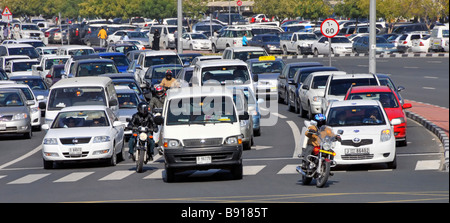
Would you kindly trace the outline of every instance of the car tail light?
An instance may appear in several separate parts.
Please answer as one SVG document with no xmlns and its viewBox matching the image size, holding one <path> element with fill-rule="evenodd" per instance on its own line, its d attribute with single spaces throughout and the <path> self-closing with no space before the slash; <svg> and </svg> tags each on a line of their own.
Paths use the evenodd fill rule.
<svg viewBox="0 0 450 223">
<path fill-rule="evenodd" d="M 50 73 L 46 75 L 46 78 L 52 78 L 52 75 Z"/>
<path fill-rule="evenodd" d="M 407 41 L 404 41 L 403 44 L 407 44 Z"/>
<path fill-rule="evenodd" d="M 420 42 L 419 46 L 425 46 L 423 42 Z"/>
<path fill-rule="evenodd" d="M 45 37 L 49 37 L 50 33 L 51 32 L 45 32 Z"/>
</svg>

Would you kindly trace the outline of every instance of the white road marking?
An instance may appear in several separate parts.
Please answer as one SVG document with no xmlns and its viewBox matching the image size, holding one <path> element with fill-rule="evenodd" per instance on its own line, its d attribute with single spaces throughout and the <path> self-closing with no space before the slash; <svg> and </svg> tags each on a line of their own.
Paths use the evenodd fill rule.
<svg viewBox="0 0 450 223">
<path fill-rule="evenodd" d="M 278 113 L 274 112 L 272 114 L 282 119 L 286 119 L 287 117 Z"/>
<path fill-rule="evenodd" d="M 291 165 L 287 165 L 280 170 L 277 174 L 298 174 L 297 170 L 296 172 L 296 167 L 300 165 L 298 164 L 289 164 Z"/>
<path fill-rule="evenodd" d="M 101 181 L 117 180 L 121 180 L 130 175 L 134 173 L 136 171 L 132 170 L 134 171 L 128 170 L 124 170 L 126 171 L 116 171 L 98 180 Z"/>
<path fill-rule="evenodd" d="M 39 145 L 39 146 L 27 153 L 22 156 L 15 159 L 11 161 L 0 166 L 0 170 L 6 167 L 14 164 L 20 161 L 25 159 L 34 154 L 37 152 L 41 151 L 42 147 L 42 145 Z"/>
<path fill-rule="evenodd" d="M 162 179 L 162 176 L 164 169 L 159 169 L 149 175 L 143 178 L 144 179 Z"/>
<path fill-rule="evenodd" d="M 299 129 L 296 124 L 292 121 L 287 121 L 287 123 L 290 127 L 292 130 L 295 142 L 295 147 L 294 149 L 293 158 L 297 158 L 300 153 L 301 155 L 301 147 L 300 142 L 301 134 Z"/>
<path fill-rule="evenodd" d="M 243 175 L 255 175 L 259 173 L 260 171 L 266 167 L 266 165 L 256 165 L 252 166 L 243 166 Z"/>
<path fill-rule="evenodd" d="M 424 78 L 429 79 L 438 79 L 438 77 L 432 76 L 424 76 Z"/>
<path fill-rule="evenodd" d="M 417 162 L 415 170 L 439 170 L 441 163 L 441 161 L 439 160 L 421 160 Z"/>
<path fill-rule="evenodd" d="M 72 173 L 66 176 L 54 181 L 55 182 L 75 182 L 94 173 L 95 172 L 74 172 L 76 173 Z"/>
<path fill-rule="evenodd" d="M 421 87 L 424 89 L 431 90 L 435 90 L 437 88 L 429 87 Z"/>
<path fill-rule="evenodd" d="M 1 179 L 7 176 L 8 175 L 0 175 L 0 179 Z"/>
<path fill-rule="evenodd" d="M 51 174 L 29 174 L 23 177 L 10 182 L 7 184 L 27 184 L 32 183 L 49 175 Z"/>
</svg>

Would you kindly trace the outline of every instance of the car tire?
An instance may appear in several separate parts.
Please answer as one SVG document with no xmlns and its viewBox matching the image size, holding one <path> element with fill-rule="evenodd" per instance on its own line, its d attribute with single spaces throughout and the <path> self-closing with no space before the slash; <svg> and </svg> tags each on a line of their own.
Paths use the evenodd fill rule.
<svg viewBox="0 0 450 223">
<path fill-rule="evenodd" d="M 214 45 L 216 44 L 212 44 L 212 53 L 218 53 L 217 50 L 216 46 Z"/>
<path fill-rule="evenodd" d="M 394 160 L 391 162 L 389 162 L 387 163 L 388 169 L 396 169 L 397 167 L 397 157 L 395 154 Z"/>
<path fill-rule="evenodd" d="M 305 118 L 306 116 L 306 112 L 303 108 L 302 104 L 300 101 L 299 108 L 300 117 Z"/>
<path fill-rule="evenodd" d="M 43 160 L 43 168 L 46 169 L 53 169 L 54 163 L 53 161 L 46 161 L 44 158 Z"/>
<path fill-rule="evenodd" d="M 285 46 L 283 46 L 283 55 L 288 55 L 287 47 Z"/>
<path fill-rule="evenodd" d="M 314 50 L 314 55 L 317 56 L 319 55 L 319 53 L 316 47 Z"/>
<path fill-rule="evenodd" d="M 32 131 L 32 127 L 30 124 L 29 129 L 30 130 L 26 133 L 24 133 L 24 138 L 27 139 L 31 139 L 33 135 Z"/>
<path fill-rule="evenodd" d="M 256 130 L 254 130 L 254 136 L 256 137 L 261 136 L 261 128 L 260 128 Z"/>
<path fill-rule="evenodd" d="M 233 175 L 233 179 L 237 180 L 241 180 L 243 177 L 243 167 L 242 163 L 237 165 L 236 165 L 231 168 L 231 174 Z"/>
<path fill-rule="evenodd" d="M 298 47 L 297 50 L 297 55 L 299 55 L 299 56 L 303 54 L 301 50 L 301 47 Z"/>
<path fill-rule="evenodd" d="M 166 177 L 165 178 L 165 182 L 170 183 L 175 181 L 175 171 L 173 169 L 169 168 L 166 167 L 165 169 L 165 173 Z"/>
<path fill-rule="evenodd" d="M 115 146 L 115 142 L 114 142 L 112 150 L 112 155 L 108 160 L 109 167 L 110 166 L 116 166 L 117 164 L 117 156 L 115 148 L 116 144 Z"/>
</svg>

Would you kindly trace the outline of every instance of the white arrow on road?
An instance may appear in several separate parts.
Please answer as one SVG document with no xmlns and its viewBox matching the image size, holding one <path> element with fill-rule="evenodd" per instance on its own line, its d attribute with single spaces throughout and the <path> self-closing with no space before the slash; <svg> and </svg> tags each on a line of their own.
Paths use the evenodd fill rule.
<svg viewBox="0 0 450 223">
<path fill-rule="evenodd" d="M 251 149 L 260 150 L 269 149 L 274 147 L 272 146 L 266 146 L 254 145 L 256 146 L 252 146 Z"/>
</svg>

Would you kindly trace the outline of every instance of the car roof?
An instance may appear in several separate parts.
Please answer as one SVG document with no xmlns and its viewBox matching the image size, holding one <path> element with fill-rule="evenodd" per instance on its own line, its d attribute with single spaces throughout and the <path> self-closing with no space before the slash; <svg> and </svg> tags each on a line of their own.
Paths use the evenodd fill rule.
<svg viewBox="0 0 450 223">
<path fill-rule="evenodd" d="M 107 107 L 106 106 L 96 105 L 85 105 L 81 106 L 71 106 L 63 108 L 60 112 L 76 111 L 85 110 L 106 110 Z"/>
<path fill-rule="evenodd" d="M 34 48 L 32 45 L 28 44 L 6 44 L 1 46 L 5 46 L 7 48 L 17 48 L 30 47 Z"/>
<path fill-rule="evenodd" d="M 87 59 L 77 60 L 76 63 L 80 64 L 85 63 L 100 62 L 105 62 L 114 63 L 114 61 L 110 59 L 106 59 L 103 58 L 99 59 Z"/>
<path fill-rule="evenodd" d="M 252 51 L 264 51 L 264 49 L 260 47 L 228 47 L 227 50 L 228 48 L 233 50 L 235 52 Z"/>
<path fill-rule="evenodd" d="M 183 88 L 179 88 L 171 89 L 167 91 L 167 99 L 169 100 L 179 98 L 203 97 L 205 97 L 212 96 L 210 97 L 219 96 L 227 96 L 232 97 L 233 94 L 232 91 L 224 87 L 220 86 L 195 86 L 193 87 Z"/>
<path fill-rule="evenodd" d="M 352 87 L 350 93 L 358 93 L 375 92 L 392 92 L 392 89 L 390 87 L 386 86 L 354 86 L 356 87 Z"/>
<path fill-rule="evenodd" d="M 104 86 L 109 83 L 107 82 L 113 81 L 108 77 L 91 76 L 89 77 L 82 77 L 68 78 L 62 79 L 53 85 L 52 85 L 51 89 L 56 88 L 72 87 L 81 86 Z"/>
<path fill-rule="evenodd" d="M 203 67 L 222 66 L 231 66 L 242 65 L 247 66 L 247 64 L 241 60 L 227 59 L 223 59 L 221 60 L 212 60 L 200 61 L 196 63 L 196 66 Z"/>
<path fill-rule="evenodd" d="M 154 56 L 171 55 L 176 55 L 178 54 L 172 51 L 155 51 L 151 50 L 153 51 L 145 51 L 141 52 L 141 54 L 145 54 L 145 56 Z"/>
<path fill-rule="evenodd" d="M 316 71 L 318 72 L 314 72 L 309 75 L 313 75 L 316 76 L 329 75 L 344 75 L 348 74 L 344 71 Z"/>
<path fill-rule="evenodd" d="M 381 103 L 377 100 L 346 100 L 344 101 L 333 101 L 333 103 L 329 106 L 332 107 L 338 107 L 355 106 L 368 106 L 366 105 L 380 106 L 381 108 Z"/>
<path fill-rule="evenodd" d="M 374 78 L 374 75 L 370 74 L 348 74 L 346 75 L 339 75 L 333 76 L 333 79 L 351 79 L 368 78 Z"/>
</svg>

